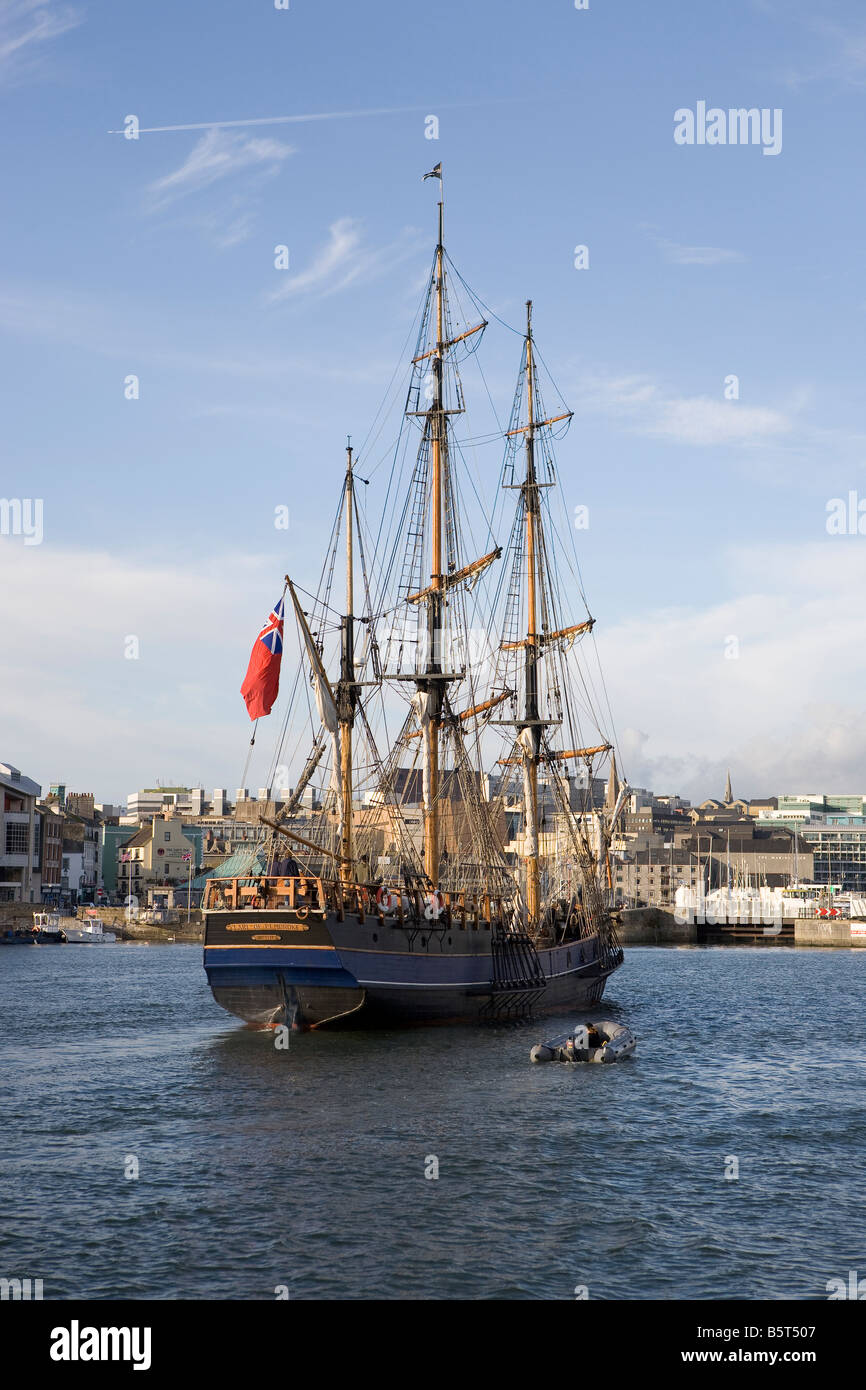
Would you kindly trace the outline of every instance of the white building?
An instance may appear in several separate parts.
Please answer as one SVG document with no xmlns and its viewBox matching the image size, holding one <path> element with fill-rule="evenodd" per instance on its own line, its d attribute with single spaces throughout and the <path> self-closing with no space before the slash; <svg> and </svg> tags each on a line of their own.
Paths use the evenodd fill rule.
<svg viewBox="0 0 866 1390">
<path fill-rule="evenodd" d="M 125 821 L 140 822 L 173 813 L 182 816 L 197 816 L 202 815 L 206 800 L 204 789 L 200 787 L 157 787 L 137 791 L 128 795 Z"/>
<path fill-rule="evenodd" d="M 13 902 L 37 903 L 41 901 L 41 891 L 37 829 L 36 802 L 41 793 L 41 786 L 23 775 L 18 769 L 9 764 L 0 763 L 0 901 Z"/>
</svg>

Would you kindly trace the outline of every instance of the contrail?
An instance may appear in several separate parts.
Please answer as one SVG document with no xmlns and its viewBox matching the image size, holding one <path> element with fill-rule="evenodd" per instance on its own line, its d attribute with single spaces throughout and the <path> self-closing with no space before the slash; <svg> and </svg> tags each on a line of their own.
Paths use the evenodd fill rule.
<svg viewBox="0 0 866 1390">
<path fill-rule="evenodd" d="M 416 107 L 384 108 L 314 113 L 258 118 L 216 121 L 169 125 L 148 128 L 139 127 L 139 133 L 156 133 L 178 131 L 207 130 L 207 129 L 296 123 L 407 113 L 423 111 L 428 108 Z M 126 134 L 121 130 L 109 130 L 109 134 Z"/>
</svg>

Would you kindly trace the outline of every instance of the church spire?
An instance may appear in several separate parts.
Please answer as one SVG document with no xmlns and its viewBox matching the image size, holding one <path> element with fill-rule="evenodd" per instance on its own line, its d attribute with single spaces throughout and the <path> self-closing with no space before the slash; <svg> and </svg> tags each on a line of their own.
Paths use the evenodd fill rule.
<svg viewBox="0 0 866 1390">
<path fill-rule="evenodd" d="M 730 770 L 728 768 L 726 783 L 724 798 L 724 804 L 729 805 L 733 804 L 733 799 Z"/>
</svg>

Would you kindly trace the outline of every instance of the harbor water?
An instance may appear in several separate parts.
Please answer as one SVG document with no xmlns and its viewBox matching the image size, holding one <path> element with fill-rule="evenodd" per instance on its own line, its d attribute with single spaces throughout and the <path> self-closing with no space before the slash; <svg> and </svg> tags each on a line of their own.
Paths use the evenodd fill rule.
<svg viewBox="0 0 866 1390">
<path fill-rule="evenodd" d="M 0 952 L 0 1213 L 0 1276 L 42 1279 L 45 1298 L 385 1299 L 826 1299 L 827 1282 L 866 1268 L 861 1232 L 866 1140 L 864 1101 L 866 953 L 848 950 L 632 948 L 592 1017 L 619 1019 L 638 1033 L 637 1056 L 616 1066 L 530 1065 L 529 1047 L 577 1022 L 570 1015 L 524 1027 L 293 1035 L 282 1049 L 275 1034 L 249 1031 L 213 1004 L 196 946 L 13 947 Z"/>
</svg>

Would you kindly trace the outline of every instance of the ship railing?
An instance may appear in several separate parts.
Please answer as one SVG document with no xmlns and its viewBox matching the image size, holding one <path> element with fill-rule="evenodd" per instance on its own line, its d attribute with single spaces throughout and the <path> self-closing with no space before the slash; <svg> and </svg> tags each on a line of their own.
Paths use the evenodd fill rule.
<svg viewBox="0 0 866 1390">
<path fill-rule="evenodd" d="M 464 892 L 444 892 L 401 885 L 370 890 L 360 886 L 336 885 L 338 914 L 348 911 L 357 913 L 361 921 L 369 914 L 382 924 L 405 926 L 414 930 L 420 928 L 492 931 L 495 926 L 504 924 L 508 919 L 507 907 L 503 900 L 490 894 L 475 894 Z"/>
<path fill-rule="evenodd" d="M 511 916 L 510 904 L 495 895 L 460 892 L 438 892 L 407 886 L 373 888 L 362 884 L 327 881 L 315 876 L 248 876 L 209 880 L 205 892 L 204 911 L 285 910 L 311 909 L 322 912 L 332 912 L 342 921 L 347 914 L 356 916 L 362 924 L 369 918 L 383 924 L 464 930 L 492 931 L 496 926 L 507 927 Z"/>
<path fill-rule="evenodd" d="M 322 879 L 314 876 L 278 876 L 259 875 L 211 880 L 207 884 L 204 903 L 204 911 L 280 909 L 294 910 L 303 907 L 324 911 L 327 906 L 327 896 Z"/>
</svg>

